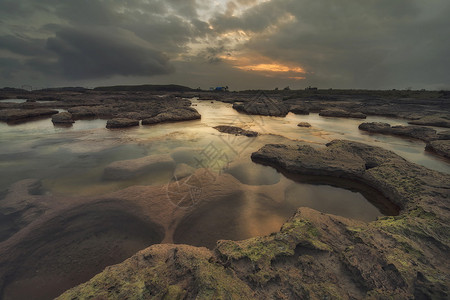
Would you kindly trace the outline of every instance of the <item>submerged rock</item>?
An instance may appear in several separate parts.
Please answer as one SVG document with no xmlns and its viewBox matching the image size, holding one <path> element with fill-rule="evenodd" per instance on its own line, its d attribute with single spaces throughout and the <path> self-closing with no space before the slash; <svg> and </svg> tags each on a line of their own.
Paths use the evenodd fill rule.
<svg viewBox="0 0 450 300">
<path fill-rule="evenodd" d="M 435 140 L 433 141 L 432 141 L 427 144 L 425 150 L 433 152 L 441 156 L 448 158 L 450 158 L 450 140 Z"/>
<path fill-rule="evenodd" d="M 296 125 L 299 127 L 303 127 L 307 128 L 311 127 L 311 124 L 307 122 L 301 122 Z"/>
<path fill-rule="evenodd" d="M 58 111 L 57 110 L 49 109 L 2 109 L 4 110 L 0 110 L 0 121 L 12 122 L 17 121 L 25 121 L 29 119 L 46 116 L 50 116 L 58 113 Z"/>
<path fill-rule="evenodd" d="M 414 138 L 426 141 L 437 139 L 438 137 L 435 130 L 431 128 L 426 127 L 414 126 L 403 126 L 399 125 L 397 126 L 392 126 L 387 123 L 373 122 L 371 123 L 364 123 L 360 124 L 358 128 L 361 130 L 374 133 L 378 133 L 396 135 Z"/>
<path fill-rule="evenodd" d="M 196 109 L 189 107 L 183 107 L 176 109 L 169 109 L 162 112 L 152 117 L 143 119 L 142 122 L 143 125 L 148 125 L 167 122 L 175 122 L 193 120 L 202 118 Z"/>
<path fill-rule="evenodd" d="M 221 126 L 217 126 L 213 127 L 215 129 L 223 133 L 233 134 L 236 135 L 240 135 L 250 137 L 254 137 L 258 136 L 258 132 L 247 130 L 245 130 L 239 127 L 233 126 L 219 125 Z"/>
<path fill-rule="evenodd" d="M 174 172 L 174 178 L 175 180 L 179 180 L 189 176 L 193 174 L 196 170 L 196 169 L 184 163 L 179 163 L 181 164 L 177 164 L 177 165 Z"/>
<path fill-rule="evenodd" d="M 74 123 L 74 120 L 72 118 L 72 114 L 71 114 L 67 112 L 62 112 L 52 116 L 52 122 L 55 124 L 70 124 Z"/>
<path fill-rule="evenodd" d="M 107 121 L 106 128 L 124 128 L 128 127 L 139 126 L 139 120 L 135 120 L 126 118 L 116 118 Z"/>
<path fill-rule="evenodd" d="M 140 158 L 128 160 L 118 161 L 113 162 L 106 167 L 105 168 L 103 174 L 103 178 L 107 180 L 122 180 L 127 179 L 141 175 L 151 169 L 158 166 L 165 165 L 171 166 L 175 166 L 175 162 L 170 155 L 151 155 Z"/>
<path fill-rule="evenodd" d="M 340 109 L 327 109 L 320 111 L 319 115 L 321 116 L 328 117 L 332 117 L 351 118 L 356 118 L 365 119 L 367 116 L 364 114 L 360 112 L 351 112 Z"/>
</svg>

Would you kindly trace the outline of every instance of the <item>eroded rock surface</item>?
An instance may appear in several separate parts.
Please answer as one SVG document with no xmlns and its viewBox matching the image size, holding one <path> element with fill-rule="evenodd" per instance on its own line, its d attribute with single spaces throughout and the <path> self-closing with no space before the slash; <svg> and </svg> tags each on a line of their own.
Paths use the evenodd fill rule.
<svg viewBox="0 0 450 300">
<path fill-rule="evenodd" d="M 369 123 L 364 123 L 360 124 L 358 128 L 361 130 L 373 133 L 377 133 L 395 135 L 413 138 L 422 140 L 427 141 L 433 140 L 439 138 L 435 130 L 431 128 L 418 126 L 404 126 L 400 125 L 396 126 L 392 126 L 388 123 L 374 122 Z"/>
<path fill-rule="evenodd" d="M 240 135 L 250 137 L 254 137 L 258 136 L 258 132 L 247 130 L 245 130 L 239 127 L 233 126 L 219 125 L 221 126 L 216 126 L 213 128 L 223 133 L 233 134 L 236 135 Z"/>
<path fill-rule="evenodd" d="M 142 122 L 143 125 L 148 125 L 160 123 L 171 122 L 175 122 L 193 120 L 200 119 L 201 117 L 197 110 L 191 107 L 182 107 L 184 108 L 166 110 L 160 113 L 155 116 L 148 118 L 144 118 Z"/>
<path fill-rule="evenodd" d="M 290 107 L 279 100 L 275 98 L 272 98 L 264 94 L 259 94 L 253 99 L 247 101 L 243 103 L 234 103 L 232 107 L 238 111 L 253 115 L 277 116 L 282 117 L 286 116 L 288 114 Z"/>
<path fill-rule="evenodd" d="M 300 208 L 294 216 L 286 222 L 278 233 L 240 241 L 219 241 L 215 250 L 179 245 L 157 245 L 147 248 L 121 264 L 110 267 L 86 283 L 72 289 L 61 295 L 59 299 L 80 299 L 92 297 L 119 299 L 125 296 L 133 298 L 215 299 L 302 299 L 306 298 L 379 299 L 393 298 L 404 299 L 445 299 L 449 297 L 448 283 L 450 266 L 447 257 L 450 247 L 450 214 L 448 209 L 450 197 L 450 176 L 408 162 L 392 152 L 376 147 L 354 142 L 337 140 L 330 143 L 323 149 L 277 145 L 267 145 L 252 155 L 253 160 L 276 167 L 285 172 L 301 174 L 343 177 L 361 181 L 377 189 L 402 208 L 400 215 L 391 217 L 381 217 L 377 221 L 366 223 L 321 213 L 307 208 Z"/>
<path fill-rule="evenodd" d="M 139 122 L 140 121 L 126 118 L 116 118 L 107 121 L 106 128 L 124 128 L 128 127 L 139 126 Z"/>
<path fill-rule="evenodd" d="M 4 110 L 0 110 L 0 121 L 11 122 L 17 122 L 39 117 L 50 116 L 58 113 L 58 111 L 57 110 L 49 109 L 2 109 Z"/>
<path fill-rule="evenodd" d="M 74 121 L 71 114 L 68 112 L 62 112 L 52 116 L 52 122 L 55 124 L 70 124 L 74 123 Z"/>
<path fill-rule="evenodd" d="M 438 115 L 434 115 L 426 116 L 416 120 L 410 121 L 409 124 L 420 125 L 433 126 L 450 128 L 450 115 L 444 115 L 436 114 Z"/>
<path fill-rule="evenodd" d="M 436 140 L 429 142 L 426 146 L 426 150 L 431 151 L 439 155 L 450 159 L 450 140 Z"/>
</svg>

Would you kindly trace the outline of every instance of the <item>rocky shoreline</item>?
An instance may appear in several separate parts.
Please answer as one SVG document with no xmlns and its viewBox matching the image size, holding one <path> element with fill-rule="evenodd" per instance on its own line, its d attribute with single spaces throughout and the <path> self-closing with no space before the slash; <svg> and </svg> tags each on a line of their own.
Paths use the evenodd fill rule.
<svg viewBox="0 0 450 300">
<path fill-rule="evenodd" d="M 89 281 L 64 293 L 58 299 L 82 299 L 92 297 L 119 299 L 124 297 L 141 298 L 206 299 L 244 299 L 303 298 L 382 299 L 389 298 L 444 299 L 449 296 L 448 283 L 450 266 L 447 257 L 450 247 L 450 215 L 448 208 L 450 197 L 450 176 L 410 163 L 392 152 L 376 147 L 354 142 L 338 140 L 329 143 L 325 149 L 316 149 L 306 146 L 267 145 L 251 155 L 253 160 L 276 167 L 290 173 L 342 177 L 363 182 L 375 188 L 401 208 L 399 216 L 381 217 L 376 221 L 367 223 L 322 213 L 303 207 L 275 234 L 241 241 L 219 241 L 214 250 L 182 245 L 163 244 L 153 246 L 141 251 L 121 264 L 109 267 Z"/>
<path fill-rule="evenodd" d="M 223 218 L 228 206 L 236 206 L 236 196 L 245 193 L 250 198 L 272 193 L 273 187 L 263 186 L 250 190 L 229 174 L 222 174 L 219 181 L 212 182 L 204 171 L 176 161 L 170 155 L 150 156 L 112 162 L 99 171 L 105 182 L 131 181 L 149 171 L 163 169 L 174 176 L 165 189 L 161 186 L 133 186 L 99 196 L 81 197 L 45 194 L 37 181 L 23 179 L 0 196 L 0 295 L 20 295 L 30 290 L 54 296 L 88 279 L 92 279 L 63 293 L 59 299 L 103 298 L 108 299 L 139 298 L 174 299 L 365 299 L 445 299 L 449 297 L 450 264 L 447 257 L 450 250 L 450 175 L 436 172 L 410 162 L 388 150 L 351 141 L 335 140 L 322 147 L 269 144 L 252 154 L 252 161 L 273 167 L 286 175 L 301 175 L 343 179 L 371 187 L 389 200 L 390 215 L 369 223 L 323 213 L 302 206 L 275 234 L 248 239 L 243 237 L 239 241 L 223 240 L 208 248 L 182 245 L 184 234 L 198 214 L 211 214 L 214 208 L 218 210 L 217 219 Z M 449 133 L 422 126 L 450 127 L 450 94 L 446 92 L 411 91 L 269 91 L 261 93 L 255 91 L 212 93 L 200 91 L 167 92 L 86 90 L 78 91 L 27 91 L 0 91 L 0 99 L 29 99 L 24 103 L 0 102 L 0 122 L 28 122 L 37 117 L 52 119 L 54 124 L 68 126 L 80 119 L 107 118 L 107 128 L 121 128 L 201 119 L 200 115 L 188 99 L 193 97 L 232 103 L 235 110 L 248 114 L 283 117 L 290 113 L 301 114 L 318 113 L 322 116 L 337 118 L 363 118 L 373 115 L 401 118 L 419 126 L 391 126 L 387 124 L 362 123 L 360 130 L 411 137 L 427 142 L 426 150 L 450 159 Z M 215 129 L 223 133 L 256 137 L 259 133 L 232 126 L 220 126 Z M 184 195 L 188 193 L 202 193 L 195 205 Z M 309 124 L 302 122 L 297 126 L 307 128 Z"/>
<path fill-rule="evenodd" d="M 191 105 L 188 99 L 194 97 L 210 101 L 212 99 L 229 103 L 233 103 L 233 108 L 241 112 L 248 114 L 284 117 L 290 112 L 297 114 L 317 113 L 329 117 L 362 118 L 369 115 L 391 117 L 407 119 L 409 124 L 450 128 L 450 93 L 443 91 L 371 91 L 362 90 L 268 91 L 216 92 L 179 90 L 179 92 L 162 92 L 142 90 L 125 90 L 115 89 L 73 90 L 35 91 L 31 92 L 7 89 L 0 90 L 0 99 L 29 99 L 25 103 L 16 103 L 0 102 L 0 121 L 20 119 L 25 122 L 29 117 L 18 111 L 24 110 L 33 111 L 40 109 L 67 109 L 72 115 L 74 120 L 86 118 L 102 118 L 106 119 L 125 118 L 141 121 L 146 120 L 147 124 L 198 119 L 199 115 L 193 108 L 187 109 Z"/>
</svg>

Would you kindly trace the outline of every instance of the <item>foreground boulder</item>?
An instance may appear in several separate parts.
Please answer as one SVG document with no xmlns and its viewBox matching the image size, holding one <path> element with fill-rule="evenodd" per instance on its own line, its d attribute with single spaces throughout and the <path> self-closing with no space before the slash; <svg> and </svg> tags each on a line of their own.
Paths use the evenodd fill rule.
<svg viewBox="0 0 450 300">
<path fill-rule="evenodd" d="M 116 118 L 107 121 L 106 128 L 124 128 L 128 127 L 139 126 L 139 120 L 135 120 L 126 118 Z"/>
<path fill-rule="evenodd" d="M 229 126 L 222 125 L 213 127 L 215 129 L 223 133 L 233 134 L 236 135 L 240 135 L 250 137 L 254 137 L 258 136 L 258 132 L 247 130 L 234 126 Z"/>
<path fill-rule="evenodd" d="M 71 114 L 67 112 L 62 112 L 52 116 L 52 122 L 55 124 L 70 124 L 74 123 L 74 120 L 72 118 L 72 114 Z"/>
<path fill-rule="evenodd" d="M 274 166 L 284 172 L 300 174 L 343 177 L 363 182 L 377 189 L 402 209 L 398 216 L 381 217 L 376 221 L 368 223 L 322 213 L 308 208 L 300 208 L 296 214 L 284 224 L 279 232 L 241 241 L 219 241 L 214 250 L 189 246 L 168 244 L 151 246 L 122 263 L 108 268 L 87 282 L 64 293 L 58 299 L 84 299 L 88 298 L 119 299 L 290 299 L 448 299 L 449 293 L 448 279 L 450 266 L 448 259 L 450 248 L 450 218 L 449 205 L 450 175 L 441 173 L 410 163 L 392 152 L 376 147 L 354 142 L 337 140 L 330 143 L 323 150 L 304 146 L 267 145 L 251 155 L 254 161 Z"/>
<path fill-rule="evenodd" d="M 49 109 L 3 109 L 5 110 L 0 110 L 0 121 L 11 122 L 20 121 L 25 121 L 29 119 L 40 117 L 49 116 L 59 113 L 58 112 L 57 110 Z"/>
<path fill-rule="evenodd" d="M 196 109 L 189 107 L 184 107 L 176 109 L 169 109 L 162 112 L 152 117 L 143 119 L 142 124 L 145 125 L 158 124 L 156 123 L 174 122 L 185 121 L 199 119 L 201 118 L 201 116 Z"/>
<path fill-rule="evenodd" d="M 368 117 L 364 114 L 360 112 L 351 112 L 340 109 L 328 109 L 320 111 L 319 115 L 321 116 L 330 117 L 352 118 L 366 119 L 364 118 Z"/>
<path fill-rule="evenodd" d="M 426 141 L 431 141 L 429 140 L 437 139 L 438 137 L 435 130 L 431 128 L 418 126 L 400 126 L 402 125 L 395 126 L 391 126 L 389 123 L 373 122 L 371 123 L 364 123 L 360 124 L 358 128 L 361 130 L 369 132 L 376 133 L 395 135 L 414 138 Z"/>
</svg>

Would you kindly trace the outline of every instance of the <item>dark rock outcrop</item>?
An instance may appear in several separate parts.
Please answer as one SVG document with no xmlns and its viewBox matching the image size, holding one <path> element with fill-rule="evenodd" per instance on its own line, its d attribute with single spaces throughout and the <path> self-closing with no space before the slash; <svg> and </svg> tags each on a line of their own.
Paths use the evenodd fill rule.
<svg viewBox="0 0 450 300">
<path fill-rule="evenodd" d="M 364 114 L 360 112 L 351 112 L 340 109 L 327 109 L 320 111 L 319 115 L 321 116 L 328 117 L 333 117 L 350 118 L 354 118 L 365 119 L 367 116 Z"/>
<path fill-rule="evenodd" d="M 254 137 L 258 136 L 258 132 L 247 130 L 245 130 L 239 127 L 233 126 L 219 125 L 221 126 L 216 126 L 213 128 L 223 133 L 233 134 L 236 135 L 240 135 L 250 137 Z"/>
<path fill-rule="evenodd" d="M 438 138 L 435 130 L 431 128 L 418 126 L 402 126 L 400 125 L 396 126 L 392 126 L 387 123 L 373 122 L 371 123 L 364 123 L 360 124 L 358 128 L 361 130 L 373 133 L 377 133 L 395 135 L 413 138 L 422 140 L 427 141 L 433 140 Z"/>
<path fill-rule="evenodd" d="M 433 140 L 435 141 L 431 141 L 427 144 L 425 149 L 432 152 L 436 153 L 436 154 L 450 159 L 450 140 Z"/>
<path fill-rule="evenodd" d="M 58 111 L 57 110 L 49 109 L 3 109 L 5 110 L 0 110 L 0 121 L 12 122 L 21 121 L 25 121 L 28 119 L 36 118 L 41 117 L 50 116 L 58 113 Z"/>
<path fill-rule="evenodd" d="M 139 126 L 139 122 L 140 121 L 126 118 L 116 118 L 107 121 L 106 128 L 124 128 L 128 127 Z"/>
<path fill-rule="evenodd" d="M 143 119 L 142 122 L 143 125 L 149 125 L 168 122 L 175 122 L 193 120 L 200 119 L 201 117 L 197 110 L 191 107 L 182 107 L 184 108 L 173 109 L 169 109 L 162 112 L 152 117 Z"/>
</svg>

